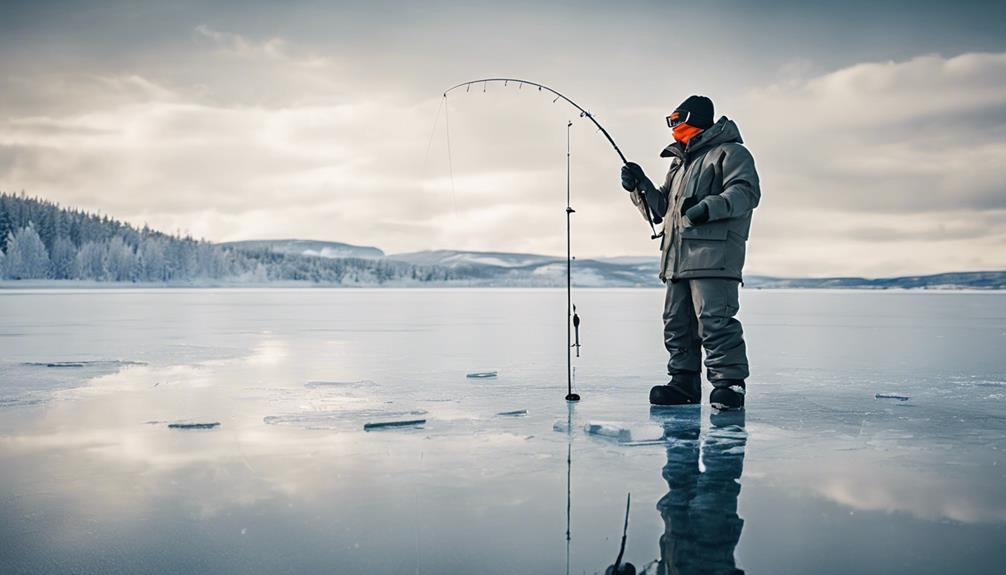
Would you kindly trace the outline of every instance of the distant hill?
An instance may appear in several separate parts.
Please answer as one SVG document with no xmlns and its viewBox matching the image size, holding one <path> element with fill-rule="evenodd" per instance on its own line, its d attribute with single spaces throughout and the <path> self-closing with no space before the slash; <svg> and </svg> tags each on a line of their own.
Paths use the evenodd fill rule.
<svg viewBox="0 0 1006 575">
<path fill-rule="evenodd" d="M 456 267 L 474 265 L 483 265 L 506 268 L 518 268 L 546 264 L 566 260 L 555 257 L 531 254 L 500 252 L 461 251 L 451 250 L 433 250 L 407 253 L 391 254 L 388 259 L 407 262 L 420 265 L 435 265 L 449 267 Z"/>
<path fill-rule="evenodd" d="M 355 245 L 337 242 L 293 239 L 280 239 L 276 240 L 250 240 L 218 243 L 219 246 L 248 250 L 270 250 L 276 253 L 291 255 L 315 256 L 327 258 L 351 258 L 376 259 L 385 257 L 384 252 L 376 247 Z"/>
<path fill-rule="evenodd" d="M 462 272 L 477 284 L 519 287 L 551 287 L 564 286 L 566 282 L 566 258 L 523 253 L 438 250 L 388 255 L 386 259 L 418 265 L 433 266 Z M 656 287 L 660 285 L 657 275 L 658 260 L 651 258 L 641 258 L 630 263 L 585 259 L 576 259 L 573 264 L 573 284 L 582 287 Z"/>
<path fill-rule="evenodd" d="M 811 278 L 782 278 L 762 276 L 748 276 L 745 280 L 745 286 L 751 288 L 776 289 L 780 288 L 803 289 L 938 289 L 942 290 L 965 289 L 1006 289 L 1006 271 L 984 271 L 982 272 L 956 272 L 917 276 L 907 276 L 883 278 L 839 277 Z"/>
</svg>

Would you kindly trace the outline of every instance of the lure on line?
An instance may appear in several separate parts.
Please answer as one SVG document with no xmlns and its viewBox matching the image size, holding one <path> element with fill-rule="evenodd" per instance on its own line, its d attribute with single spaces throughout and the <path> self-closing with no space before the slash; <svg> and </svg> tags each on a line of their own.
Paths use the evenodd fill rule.
<svg viewBox="0 0 1006 575">
<path fill-rule="evenodd" d="M 572 321 L 575 333 L 575 342 L 572 347 L 575 347 L 576 351 L 576 357 L 580 358 L 580 349 L 581 345 L 580 343 L 579 334 L 580 318 L 576 311 L 576 307 L 574 304 L 573 309 L 573 317 Z"/>
</svg>

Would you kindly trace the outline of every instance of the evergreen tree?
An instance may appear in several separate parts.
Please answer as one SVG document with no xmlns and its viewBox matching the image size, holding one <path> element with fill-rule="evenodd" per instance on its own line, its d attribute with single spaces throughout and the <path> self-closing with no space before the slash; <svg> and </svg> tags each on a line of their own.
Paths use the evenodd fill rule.
<svg viewBox="0 0 1006 575">
<path fill-rule="evenodd" d="M 116 236 L 107 242 L 104 255 L 105 269 L 107 279 L 111 281 L 134 281 L 136 278 L 136 257 L 135 253 L 130 246 L 128 246 L 120 236 Z"/>
<path fill-rule="evenodd" d="M 61 236 L 54 241 L 50 256 L 50 277 L 54 279 L 70 279 L 74 277 L 74 261 L 77 251 L 68 238 Z"/>
<path fill-rule="evenodd" d="M 6 240 L 7 237 L 15 231 L 12 214 L 9 211 L 10 207 L 14 202 L 5 194 L 0 197 L 0 239 Z M 5 241 L 0 243 L 0 248 L 5 249 Z"/>
<path fill-rule="evenodd" d="M 140 271 L 139 276 L 142 281 L 163 282 L 170 280 L 168 263 L 165 252 L 165 242 L 160 238 L 147 236 L 143 239 L 140 246 L 139 253 Z"/>
<path fill-rule="evenodd" d="M 100 281 L 106 280 L 105 259 L 105 251 L 103 245 L 95 242 L 86 242 L 77 253 L 74 260 L 74 278 L 81 279 Z"/>
<path fill-rule="evenodd" d="M 33 226 L 30 224 L 17 232 L 8 235 L 5 263 L 6 274 L 13 279 L 43 279 L 47 277 L 50 265 L 48 253 L 42 241 Z"/>
</svg>

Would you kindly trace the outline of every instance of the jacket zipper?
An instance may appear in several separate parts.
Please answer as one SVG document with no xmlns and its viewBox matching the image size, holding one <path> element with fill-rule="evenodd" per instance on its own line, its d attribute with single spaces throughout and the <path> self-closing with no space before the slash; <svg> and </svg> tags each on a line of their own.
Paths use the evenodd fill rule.
<svg viewBox="0 0 1006 575">
<path fill-rule="evenodd" d="M 681 253 L 681 235 L 678 223 L 680 219 L 680 205 L 683 200 L 683 194 L 688 183 L 690 168 L 694 165 L 694 161 L 690 161 L 685 157 L 679 170 L 683 170 L 678 184 L 679 190 L 675 192 L 674 212 L 672 216 L 672 228 L 674 232 L 674 244 L 670 249 L 676 249 L 676 256 L 673 263 L 672 270 L 671 279 L 676 280 L 677 278 Z"/>
</svg>

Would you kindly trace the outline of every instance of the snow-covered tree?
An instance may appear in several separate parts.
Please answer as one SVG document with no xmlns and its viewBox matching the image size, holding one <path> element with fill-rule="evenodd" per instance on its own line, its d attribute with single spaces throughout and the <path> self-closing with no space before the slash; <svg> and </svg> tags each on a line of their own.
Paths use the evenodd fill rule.
<svg viewBox="0 0 1006 575">
<path fill-rule="evenodd" d="M 141 241 L 138 251 L 138 262 L 140 270 L 139 275 L 142 281 L 164 282 L 170 279 L 170 270 L 165 252 L 165 241 L 158 237 L 146 236 Z"/>
<path fill-rule="evenodd" d="M 6 248 L 5 269 L 8 276 L 13 279 L 43 279 L 47 277 L 50 265 L 49 256 L 44 244 L 30 222 L 28 225 L 8 235 Z"/>
<path fill-rule="evenodd" d="M 69 239 L 63 236 L 59 236 L 54 242 L 50 255 L 50 277 L 54 279 L 71 279 L 74 275 L 74 260 L 77 250 Z"/>
<path fill-rule="evenodd" d="M 126 244 L 120 236 L 114 236 L 107 244 L 105 248 L 105 272 L 108 280 L 113 281 L 134 281 L 136 278 L 136 255 L 132 248 Z"/>
<path fill-rule="evenodd" d="M 74 277 L 81 279 L 87 279 L 101 281 L 106 280 L 105 259 L 105 250 L 103 245 L 93 242 L 88 242 L 83 245 L 75 256 L 74 265 Z"/>
</svg>

